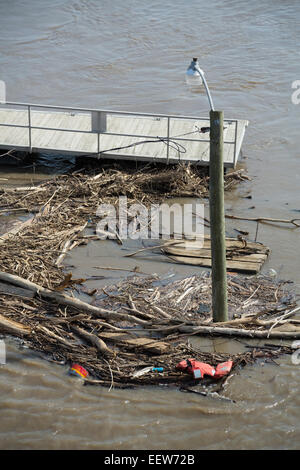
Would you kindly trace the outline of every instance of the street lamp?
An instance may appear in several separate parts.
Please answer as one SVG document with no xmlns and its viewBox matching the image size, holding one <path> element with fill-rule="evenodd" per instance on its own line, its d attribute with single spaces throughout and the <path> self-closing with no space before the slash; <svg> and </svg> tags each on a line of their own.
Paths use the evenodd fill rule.
<svg viewBox="0 0 300 470">
<path fill-rule="evenodd" d="M 192 87 L 197 87 L 197 88 L 203 85 L 204 85 L 209 102 L 211 111 L 214 111 L 214 107 L 211 95 L 207 84 L 203 70 L 199 67 L 198 59 L 197 58 L 193 58 L 186 72 L 186 83 Z"/>
<path fill-rule="evenodd" d="M 186 72 L 186 80 L 189 85 L 193 87 L 198 87 L 204 85 L 210 106 L 210 148 L 209 171 L 209 197 L 210 219 L 211 247 L 212 271 L 212 309 L 214 322 L 223 322 L 228 320 L 227 291 L 226 255 L 225 232 L 224 195 L 224 175 L 223 152 L 223 111 L 215 111 L 211 95 L 203 71 L 200 69 L 197 58 L 193 58 L 191 63 Z"/>
</svg>

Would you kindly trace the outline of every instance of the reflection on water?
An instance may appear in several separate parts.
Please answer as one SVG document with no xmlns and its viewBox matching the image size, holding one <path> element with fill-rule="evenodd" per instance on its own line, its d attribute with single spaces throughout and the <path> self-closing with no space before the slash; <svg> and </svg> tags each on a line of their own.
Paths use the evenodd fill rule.
<svg viewBox="0 0 300 470">
<path fill-rule="evenodd" d="M 198 56 L 210 86 L 216 108 L 223 109 L 226 118 L 248 119 L 250 123 L 245 137 L 242 163 L 252 180 L 226 196 L 226 210 L 236 215 L 292 219 L 299 210 L 299 108 L 291 102 L 291 83 L 298 78 L 299 53 L 297 49 L 299 30 L 300 4 L 293 0 L 256 0 L 249 2 L 238 0 L 153 1 L 137 0 L 120 1 L 52 0 L 18 0 L 13 2 L 0 2 L 0 79 L 6 82 L 7 100 L 15 101 L 101 108 L 117 110 L 199 115 L 208 114 L 208 105 L 205 93 L 192 93 L 185 87 L 184 72 L 192 56 Z M 9 340 L 7 365 L 1 365 L 1 399 L 0 448 L 23 448 L 156 449 L 297 448 L 299 440 L 298 397 L 299 373 L 288 357 L 283 357 L 274 364 L 263 363 L 248 367 L 229 380 L 226 393 L 236 404 L 181 393 L 176 390 L 150 389 L 133 391 L 106 390 L 96 387 L 84 387 L 76 378 L 67 376 L 64 366 L 47 362 Z M 300 274 L 298 266 L 299 230 L 260 223 L 257 239 L 271 248 L 273 254 L 264 269 L 274 268 L 280 277 L 294 280 L 296 288 L 300 283 Z M 11 186 L 35 184 L 71 167 L 73 162 L 57 157 L 55 161 L 42 157 L 32 167 L 1 169 L 0 182 Z M 149 258 L 138 261 L 146 272 L 172 273 L 176 276 L 192 273 L 195 268 L 164 265 L 159 259 Z M 216 348 L 223 351 L 245 347 L 240 342 L 203 339 L 199 339 L 202 348 Z M 120 253 L 112 242 L 99 260 L 115 267 L 120 263 Z M 243 221 L 227 222 L 227 230 L 242 229 L 253 239 L 256 234 L 256 223 Z M 91 269 L 87 255 L 77 250 L 65 262 L 77 264 L 77 271 Z M 121 276 L 110 271 L 108 283 Z M 92 243 L 87 250 L 94 251 Z"/>
</svg>

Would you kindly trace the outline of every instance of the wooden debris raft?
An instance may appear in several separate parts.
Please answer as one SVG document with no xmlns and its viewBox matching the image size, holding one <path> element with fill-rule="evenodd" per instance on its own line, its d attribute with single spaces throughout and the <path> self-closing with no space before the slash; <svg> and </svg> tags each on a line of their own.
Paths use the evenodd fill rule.
<svg viewBox="0 0 300 470">
<path fill-rule="evenodd" d="M 107 286 L 90 304 L 62 292 L 49 289 L 15 275 L 0 272 L 1 283 L 8 286 L 7 293 L 0 293 L 0 333 L 21 338 L 31 348 L 42 352 L 51 360 L 61 363 L 68 367 L 73 362 L 81 364 L 89 373 L 88 383 L 114 387 L 126 387 L 163 384 L 182 387 L 196 384 L 191 376 L 177 370 L 176 365 L 184 359 L 192 357 L 215 366 L 222 361 L 233 360 L 234 366 L 232 373 L 240 367 L 260 359 L 274 358 L 283 353 L 292 353 L 293 349 L 286 345 L 270 349 L 255 349 L 237 354 L 208 353 L 190 345 L 188 339 L 190 335 L 227 335 L 248 337 L 293 339 L 300 337 L 300 320 L 293 318 L 298 310 L 294 296 L 283 282 L 276 282 L 263 276 L 238 277 L 228 276 L 230 321 L 218 325 L 212 323 L 210 304 L 211 300 L 211 278 L 206 273 L 166 283 L 161 281 L 157 276 L 140 277 L 136 274 L 116 285 Z M 150 371 L 140 376 L 134 372 L 149 366 L 163 368 L 163 372 Z M 200 383 L 220 386 L 210 378 Z M 10 290 L 15 286 L 20 290 L 17 297 Z M 21 289 L 31 292 L 33 296 L 23 296 Z"/>
<path fill-rule="evenodd" d="M 260 271 L 270 252 L 269 248 L 258 242 L 249 242 L 244 239 L 226 238 L 226 257 L 227 261 L 226 265 L 228 270 L 240 272 L 257 273 Z M 182 242 L 177 246 L 173 242 L 172 246 L 166 246 L 162 248 L 162 252 L 166 254 L 170 259 L 180 263 L 200 266 L 205 267 L 211 267 L 211 246 L 210 237 L 204 237 L 206 239 L 193 241 L 189 240 Z"/>
<path fill-rule="evenodd" d="M 231 336 L 287 338 L 291 339 L 300 337 L 300 320 L 292 318 L 300 309 L 297 305 L 294 293 L 290 291 L 289 284 L 284 281 L 277 281 L 264 275 L 250 276 L 237 276 L 228 274 L 228 303 L 230 320 L 219 324 L 212 322 L 211 301 L 211 274 L 207 272 L 164 284 L 154 277 L 143 278 L 133 277 L 121 282 L 117 285 L 108 286 L 102 291 L 106 293 L 96 297 L 93 303 L 104 308 L 125 309 L 135 315 L 139 312 L 147 313 L 152 320 L 143 328 L 150 330 L 149 323 L 153 325 L 151 331 L 164 336 L 180 333 L 190 333 Z M 160 326 L 155 324 L 160 320 Z"/>
<path fill-rule="evenodd" d="M 110 387 L 130 387 L 138 385 L 181 385 L 190 383 L 191 377 L 176 370 L 176 364 L 186 358 L 193 357 L 213 365 L 230 359 L 234 360 L 234 369 L 257 359 L 257 351 L 249 351 L 234 355 L 206 353 L 190 345 L 188 339 L 190 335 L 228 335 L 293 339 L 299 337 L 299 323 L 292 317 L 296 312 L 295 298 L 288 291 L 286 284 L 267 279 L 262 276 L 242 277 L 228 276 L 230 323 L 213 326 L 211 315 L 211 280 L 208 273 L 179 280 L 167 284 L 155 276 L 147 276 L 138 273 L 114 286 L 108 286 L 100 293 L 96 290 L 87 303 L 71 295 L 75 286 L 78 294 L 86 288 L 85 279 L 72 279 L 72 273 L 63 271 L 62 262 L 67 253 L 76 246 L 87 243 L 93 236 L 84 234 L 87 220 L 97 223 L 96 210 L 100 203 L 109 203 L 117 207 L 120 195 L 127 195 L 129 203 L 139 202 L 148 205 L 153 202 L 161 202 L 168 197 L 181 196 L 208 196 L 208 175 L 187 167 L 179 167 L 162 170 L 152 169 L 143 171 L 137 170 L 102 169 L 98 174 L 76 174 L 60 176 L 35 188 L 19 188 L 15 190 L 0 190 L 0 208 L 3 213 L 26 211 L 31 219 L 0 239 L 1 246 L 0 273 L 0 333 L 19 337 L 34 350 L 41 351 L 50 359 L 68 366 L 74 362 L 81 364 L 90 374 L 89 383 L 104 385 Z M 279 347 L 273 351 L 262 351 L 261 358 L 274 357 L 283 352 L 292 352 L 290 347 Z M 163 373 L 150 372 L 142 376 L 134 375 L 136 371 L 147 366 L 163 367 Z M 243 178 L 236 172 L 233 176 L 226 175 L 226 188 Z"/>
<path fill-rule="evenodd" d="M 0 214 L 19 213 L 26 213 L 30 218 L 7 234 L 0 236 L 1 255 L 0 262 L 0 269 L 38 283 L 44 287 L 53 288 L 63 282 L 65 276 L 61 268 L 65 256 L 76 246 L 88 243 L 93 237 L 83 234 L 88 220 L 96 226 L 97 220 L 96 211 L 100 204 L 112 204 L 118 212 L 119 196 L 127 196 L 128 204 L 141 203 L 148 207 L 153 203 L 160 203 L 171 197 L 208 197 L 209 179 L 207 169 L 182 165 L 164 167 L 147 165 L 139 168 L 128 166 L 124 168 L 117 166 L 111 168 L 111 163 L 109 168 L 101 167 L 95 170 L 85 170 L 55 177 L 35 187 L 7 188 L 0 189 Z M 240 170 L 226 174 L 225 190 L 249 178 Z"/>
</svg>

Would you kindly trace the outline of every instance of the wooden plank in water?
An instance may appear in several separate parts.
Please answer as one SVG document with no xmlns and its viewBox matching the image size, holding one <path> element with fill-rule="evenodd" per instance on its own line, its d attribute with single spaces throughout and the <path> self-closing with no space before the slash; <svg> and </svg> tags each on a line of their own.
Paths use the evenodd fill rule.
<svg viewBox="0 0 300 470">
<path fill-rule="evenodd" d="M 240 262 L 236 260 L 226 260 L 226 266 L 228 270 L 235 271 L 253 273 L 258 273 L 261 268 L 261 262 Z M 199 266 L 204 267 L 211 268 L 212 263 L 211 262 L 211 258 L 204 258 L 184 257 L 182 256 L 166 255 L 171 259 L 181 264 L 186 264 Z"/>
<path fill-rule="evenodd" d="M 263 253 L 269 253 L 269 248 L 262 244 L 258 242 L 253 242 L 240 240 L 236 238 L 227 237 L 225 241 L 227 249 L 239 249 L 248 248 Z M 205 235 L 203 241 L 202 239 L 194 240 L 186 240 L 184 241 L 180 240 L 180 248 L 193 250 L 196 251 L 201 249 L 206 248 L 210 249 L 211 243 L 210 236 Z"/>
<path fill-rule="evenodd" d="M 204 249 L 197 251 L 190 250 L 174 246 L 171 246 L 166 248 L 167 253 L 173 255 L 188 257 L 201 258 L 211 258 L 211 250 L 208 249 Z M 244 252 L 237 253 L 235 249 L 231 250 L 227 250 L 227 261 L 234 260 L 237 256 L 240 262 L 244 261 L 248 262 L 249 261 L 258 262 L 263 260 L 265 261 L 267 257 L 267 254 L 261 253 L 249 253 L 241 254 Z"/>
<path fill-rule="evenodd" d="M 227 269 L 234 271 L 248 272 L 255 273 L 259 272 L 262 266 L 267 259 L 269 252 L 269 248 L 261 244 L 253 242 L 245 242 L 235 239 L 226 239 L 226 263 Z M 173 245 L 162 248 L 162 252 L 166 254 L 171 259 L 182 264 L 198 265 L 199 266 L 211 268 L 212 263 L 211 256 L 211 251 L 210 240 L 207 236 L 203 241 L 189 241 L 181 242 L 179 246 Z"/>
</svg>

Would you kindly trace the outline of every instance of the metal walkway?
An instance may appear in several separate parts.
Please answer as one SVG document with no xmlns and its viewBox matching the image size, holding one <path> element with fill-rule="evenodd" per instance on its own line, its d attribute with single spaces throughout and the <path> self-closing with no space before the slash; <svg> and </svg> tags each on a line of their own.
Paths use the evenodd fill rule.
<svg viewBox="0 0 300 470">
<path fill-rule="evenodd" d="M 14 149 L 20 151 L 55 154 L 67 154 L 77 156 L 82 155 L 115 159 L 145 161 L 153 161 L 167 163 L 190 162 L 194 164 L 209 165 L 209 118 L 205 118 L 189 116 L 138 113 L 33 104 L 7 102 L 0 104 L 0 149 Z M 224 166 L 234 168 L 237 163 L 248 121 L 232 119 L 224 119 Z"/>
</svg>

